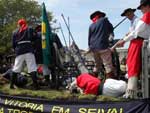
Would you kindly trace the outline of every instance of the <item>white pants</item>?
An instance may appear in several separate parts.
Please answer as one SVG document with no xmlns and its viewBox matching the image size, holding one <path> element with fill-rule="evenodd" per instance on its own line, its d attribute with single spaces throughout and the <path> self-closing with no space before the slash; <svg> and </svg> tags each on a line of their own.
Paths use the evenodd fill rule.
<svg viewBox="0 0 150 113">
<path fill-rule="evenodd" d="M 105 84 L 104 82 L 103 90 L 102 94 L 104 95 L 116 97 L 123 95 L 125 93 L 127 86 L 126 82 L 121 80 L 110 79 L 106 79 Z"/>
<path fill-rule="evenodd" d="M 28 53 L 20 55 L 15 58 L 15 63 L 13 67 L 13 71 L 17 73 L 20 73 L 22 70 L 23 65 L 24 61 L 26 62 L 28 70 L 28 73 L 30 73 L 34 71 L 37 71 L 37 66 L 35 61 L 35 57 L 33 53 Z"/>
</svg>

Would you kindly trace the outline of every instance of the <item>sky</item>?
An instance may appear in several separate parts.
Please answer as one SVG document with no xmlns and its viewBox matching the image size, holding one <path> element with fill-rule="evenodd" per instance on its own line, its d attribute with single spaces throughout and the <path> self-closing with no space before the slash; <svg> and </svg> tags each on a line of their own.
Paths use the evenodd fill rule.
<svg viewBox="0 0 150 113">
<path fill-rule="evenodd" d="M 107 16 L 110 22 L 111 22 L 113 26 L 115 26 L 125 17 L 121 17 L 120 14 L 125 10 L 123 9 L 132 8 L 137 8 L 140 2 L 140 0 L 35 0 L 41 5 L 44 1 L 46 8 L 46 10 L 52 12 L 54 17 L 57 21 L 58 22 L 51 27 L 59 27 L 59 23 L 60 23 L 63 30 L 64 35 L 68 45 L 69 45 L 69 33 L 65 24 L 62 18 L 61 14 L 63 14 L 67 21 L 69 17 L 70 29 L 70 30 L 75 41 L 79 48 L 82 49 L 86 50 L 88 47 L 88 30 L 91 23 L 91 21 L 89 17 L 92 13 L 98 10 L 106 13 L 106 18 Z M 130 22 L 127 18 L 123 23 L 118 26 L 114 31 L 115 35 L 114 39 L 120 39 L 124 37 L 125 35 L 129 30 Z M 65 44 L 61 31 L 59 30 L 58 34 L 63 45 L 65 45 Z M 141 17 L 142 13 L 138 10 L 134 13 L 139 17 Z M 125 47 L 126 49 L 128 46 L 128 44 L 126 44 Z"/>
</svg>

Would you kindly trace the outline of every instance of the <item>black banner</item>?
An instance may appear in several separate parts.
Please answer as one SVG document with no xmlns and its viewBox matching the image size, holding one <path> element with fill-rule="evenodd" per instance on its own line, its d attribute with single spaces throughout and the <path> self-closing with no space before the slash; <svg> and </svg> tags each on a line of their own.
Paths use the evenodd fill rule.
<svg viewBox="0 0 150 113">
<path fill-rule="evenodd" d="M 146 99 L 134 100 L 123 102 L 105 102 L 87 101 L 68 101 L 64 100 L 58 101 L 51 101 L 44 99 L 36 98 L 24 97 L 16 96 L 12 96 L 8 95 L 0 94 L 0 113 L 150 113 L 150 99 Z"/>
</svg>

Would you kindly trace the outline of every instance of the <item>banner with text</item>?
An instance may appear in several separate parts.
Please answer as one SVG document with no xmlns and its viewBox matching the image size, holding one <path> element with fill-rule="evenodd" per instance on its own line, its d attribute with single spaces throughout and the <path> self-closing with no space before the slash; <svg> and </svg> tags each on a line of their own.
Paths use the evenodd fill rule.
<svg viewBox="0 0 150 113">
<path fill-rule="evenodd" d="M 84 101 L 67 101 L 63 100 L 57 101 L 51 101 L 44 99 L 36 98 L 24 97 L 16 96 L 12 96 L 8 95 L 0 94 L 0 113 L 150 113 L 150 99 L 146 99 L 134 100 L 123 102 L 110 102 Z"/>
</svg>

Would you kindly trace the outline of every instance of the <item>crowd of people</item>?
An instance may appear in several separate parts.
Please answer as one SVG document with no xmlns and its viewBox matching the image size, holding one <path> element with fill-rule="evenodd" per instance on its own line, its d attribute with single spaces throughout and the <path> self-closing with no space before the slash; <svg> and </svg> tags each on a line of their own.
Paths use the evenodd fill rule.
<svg viewBox="0 0 150 113">
<path fill-rule="evenodd" d="M 137 85 L 138 79 L 140 75 L 141 69 L 141 50 L 144 40 L 150 38 L 150 0 L 140 0 L 140 5 L 136 8 L 142 11 L 143 15 L 140 19 L 133 13 L 137 10 L 131 8 L 125 9 L 121 15 L 127 17 L 131 21 L 131 25 L 128 32 L 124 38 L 119 40 L 114 46 L 110 48 L 109 41 L 110 35 L 114 34 L 113 31 L 114 29 L 111 23 L 107 18 L 105 13 L 100 11 L 96 11 L 90 15 L 90 20 L 91 18 L 92 23 L 89 28 L 88 43 L 89 49 L 88 51 L 92 52 L 95 60 L 95 66 L 92 73 L 82 73 L 76 77 L 75 81 L 72 82 L 68 87 L 71 92 L 74 89 L 79 89 L 80 93 L 89 94 L 100 95 L 104 95 L 116 97 L 122 96 L 126 98 L 134 98 L 137 90 Z M 55 79 L 52 81 L 56 81 L 53 74 L 53 66 L 49 68 L 49 65 L 43 63 L 42 45 L 41 41 L 42 39 L 41 29 L 41 25 L 37 26 L 36 31 L 33 30 L 33 28 L 28 26 L 25 19 L 20 19 L 17 24 L 18 28 L 13 32 L 12 39 L 12 43 L 16 56 L 14 64 L 12 70 L 12 74 L 10 78 L 10 88 L 15 89 L 16 82 L 18 75 L 22 70 L 24 62 L 27 64 L 28 72 L 31 76 L 33 83 L 34 89 L 39 89 L 39 85 L 37 81 L 37 64 L 42 64 L 42 72 L 45 78 L 46 85 L 50 84 L 50 73 L 53 75 L 51 79 Z M 112 53 L 116 47 L 121 47 L 128 41 L 130 41 L 130 45 L 128 51 L 127 60 L 126 60 L 128 80 L 127 83 L 122 80 L 117 80 L 114 72 L 115 68 L 112 61 Z M 63 47 L 57 35 L 53 33 L 53 37 L 55 37 L 53 41 L 57 41 L 58 47 L 59 49 Z M 105 81 L 98 77 L 101 70 L 105 70 Z M 35 44 L 33 49 L 33 42 L 41 42 L 36 45 Z M 37 58 L 34 56 L 38 56 Z"/>
</svg>

